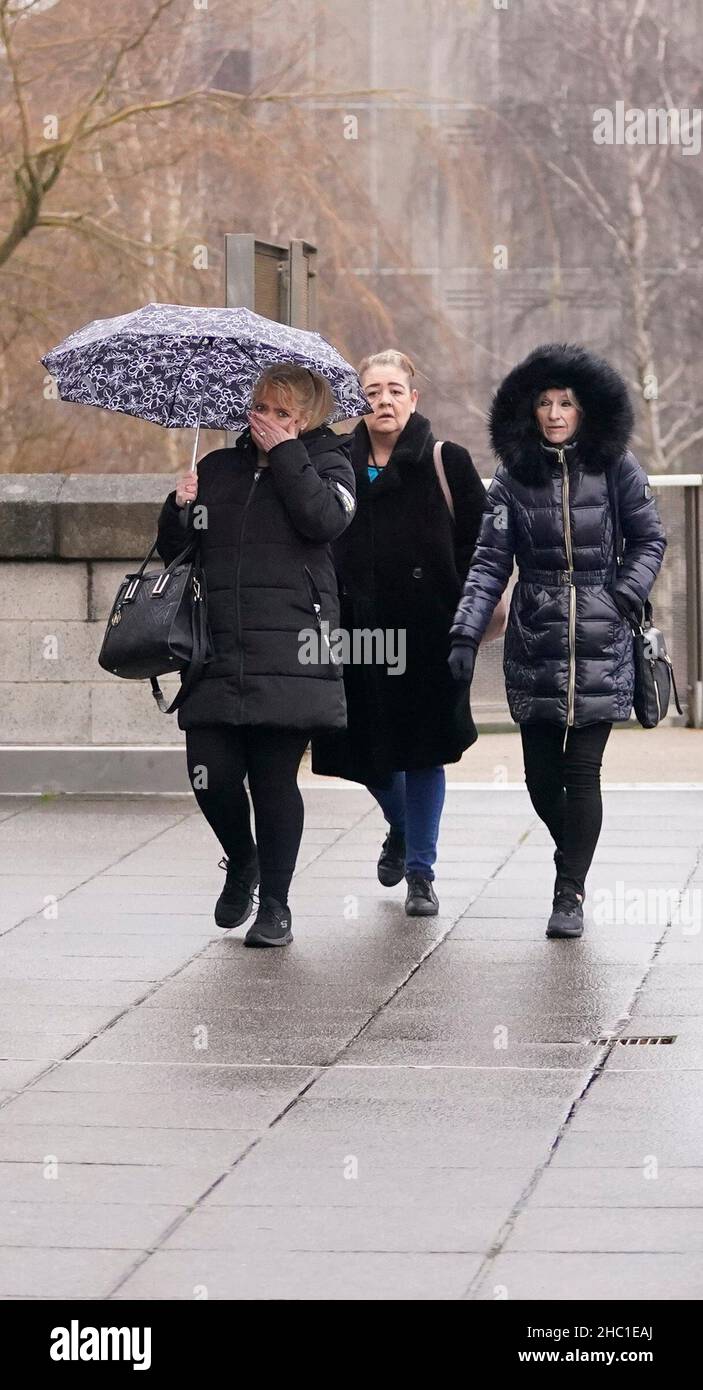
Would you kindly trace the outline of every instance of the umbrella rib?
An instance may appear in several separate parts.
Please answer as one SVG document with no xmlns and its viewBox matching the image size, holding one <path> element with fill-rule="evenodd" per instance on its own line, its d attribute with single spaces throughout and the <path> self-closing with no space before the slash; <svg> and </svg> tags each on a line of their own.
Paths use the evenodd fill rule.
<svg viewBox="0 0 703 1390">
<path fill-rule="evenodd" d="M 214 345 L 212 339 L 210 339 L 205 371 L 205 379 L 201 393 L 192 458 L 191 463 L 191 470 L 195 471 L 196 467 L 197 455 L 201 425 L 201 420 L 204 402 L 204 398 L 208 383 L 210 366 L 210 357 Z"/>
<path fill-rule="evenodd" d="M 178 378 L 169 408 L 167 419 L 170 420 L 172 417 L 173 408 L 175 404 L 176 398 L 186 371 L 202 349 L 203 345 L 209 341 L 210 345 L 210 352 L 214 342 L 206 336 L 203 336 L 194 350 L 190 358 L 185 364 Z M 201 412 L 202 410 L 202 394 L 201 396 Z"/>
</svg>

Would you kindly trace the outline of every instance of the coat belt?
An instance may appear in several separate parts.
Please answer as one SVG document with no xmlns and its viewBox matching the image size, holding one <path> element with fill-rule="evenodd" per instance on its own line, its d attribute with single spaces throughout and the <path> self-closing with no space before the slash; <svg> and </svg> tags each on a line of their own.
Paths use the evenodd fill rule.
<svg viewBox="0 0 703 1390">
<path fill-rule="evenodd" d="M 602 585 L 608 582 L 611 577 L 608 570 L 577 570 L 569 571 L 520 569 L 518 575 L 519 581 L 538 584 L 548 587 L 573 584 L 577 587 L 592 585 Z"/>
</svg>

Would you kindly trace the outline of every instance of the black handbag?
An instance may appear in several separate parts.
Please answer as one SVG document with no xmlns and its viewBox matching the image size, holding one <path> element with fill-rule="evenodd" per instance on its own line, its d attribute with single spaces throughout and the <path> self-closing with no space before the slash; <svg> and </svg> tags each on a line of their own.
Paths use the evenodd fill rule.
<svg viewBox="0 0 703 1390">
<path fill-rule="evenodd" d="M 629 619 L 633 634 L 634 684 L 633 708 L 638 722 L 646 729 L 654 728 L 667 714 L 673 688 L 676 710 L 682 715 L 672 664 L 663 633 L 654 626 L 652 604 L 646 599 L 638 619 Z M 616 575 L 623 562 L 625 545 L 621 527 L 617 490 L 610 468 L 606 474 L 613 524 Z"/>
<path fill-rule="evenodd" d="M 150 680 L 154 697 L 161 713 L 170 714 L 179 708 L 214 654 L 207 618 L 206 588 L 199 555 L 199 542 L 195 539 L 163 570 L 144 572 L 156 549 L 155 541 L 137 572 L 126 575 L 119 587 L 108 621 L 98 660 L 102 668 L 119 677 L 132 680 Z M 157 677 L 176 670 L 181 672 L 181 686 L 171 705 L 167 705 Z"/>
</svg>

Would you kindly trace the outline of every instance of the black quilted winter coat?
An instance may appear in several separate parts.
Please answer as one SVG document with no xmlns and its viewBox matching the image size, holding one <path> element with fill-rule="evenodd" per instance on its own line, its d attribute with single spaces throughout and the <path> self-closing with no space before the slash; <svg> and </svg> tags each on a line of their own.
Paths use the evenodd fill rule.
<svg viewBox="0 0 703 1390">
<path fill-rule="evenodd" d="M 349 458 L 349 438 L 323 426 L 271 448 L 268 467 L 260 469 L 248 428 L 232 448 L 213 451 L 198 462 L 198 497 L 186 534 L 173 491 L 168 495 L 159 519 L 157 550 L 168 564 L 192 538 L 198 507 L 206 506 L 207 528 L 200 530 L 210 629 L 216 654 L 178 711 L 180 729 L 215 723 L 315 729 L 345 727 L 346 709 L 341 667 L 330 663 L 304 664 L 300 662 L 300 632 L 316 630 L 315 602 L 321 604 L 320 620 L 338 626 L 339 607 L 336 577 L 329 543 L 343 533 L 354 512 L 354 474 Z"/>
<path fill-rule="evenodd" d="M 537 349 L 508 375 L 493 398 L 490 421 L 491 440 L 500 463 L 487 495 L 491 510 L 486 514 L 452 630 L 452 638 L 479 641 L 517 560 L 519 580 L 514 589 L 504 647 L 504 668 L 510 713 L 517 723 L 543 720 L 565 726 L 629 719 L 632 707 L 634 678 L 631 629 L 612 599 L 616 588 L 636 610 L 648 596 L 663 560 L 666 539 L 646 474 L 627 446 L 634 421 L 625 383 L 609 365 L 579 347 L 552 344 Z M 553 387 L 573 389 L 584 413 L 575 441 L 561 448 L 546 446 L 533 415 L 536 393 Z M 607 481 L 610 470 L 617 490 L 625 549 L 624 564 L 615 575 L 614 535 Z"/>
</svg>

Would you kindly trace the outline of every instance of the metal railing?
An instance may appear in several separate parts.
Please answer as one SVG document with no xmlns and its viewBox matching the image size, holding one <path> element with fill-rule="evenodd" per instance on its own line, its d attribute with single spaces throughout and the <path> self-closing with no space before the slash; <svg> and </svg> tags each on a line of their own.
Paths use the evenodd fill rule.
<svg viewBox="0 0 703 1390">
<path fill-rule="evenodd" d="M 684 713 L 682 720 L 677 714 L 672 700 L 668 722 L 703 728 L 703 528 L 702 515 L 703 473 L 690 474 L 651 474 L 648 481 L 658 492 L 657 500 L 668 543 L 663 566 L 652 593 L 655 623 L 664 633 L 672 660 L 679 695 Z M 500 640 L 483 647 L 472 687 L 472 710 L 476 718 L 485 724 L 511 723 L 506 700 L 502 664 L 504 642 Z M 482 479 L 487 488 L 492 480 Z"/>
</svg>

